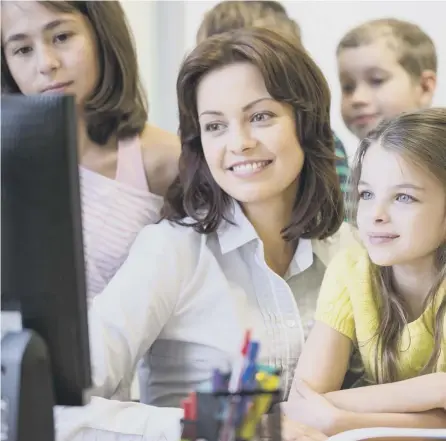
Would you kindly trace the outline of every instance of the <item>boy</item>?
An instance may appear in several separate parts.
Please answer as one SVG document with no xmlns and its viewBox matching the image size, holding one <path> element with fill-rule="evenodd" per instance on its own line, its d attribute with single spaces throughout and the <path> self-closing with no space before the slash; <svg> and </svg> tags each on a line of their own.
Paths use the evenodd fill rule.
<svg viewBox="0 0 446 441">
<path fill-rule="evenodd" d="M 430 107 L 436 85 L 437 59 L 434 44 L 430 37 L 415 24 L 395 19 L 379 19 L 366 22 L 351 30 L 343 37 L 337 48 L 338 69 L 342 92 L 341 109 L 342 116 L 347 128 L 361 140 L 383 120 L 391 118 L 401 113 L 421 108 Z"/>
<path fill-rule="evenodd" d="M 218 4 L 206 13 L 197 33 L 197 44 L 210 36 L 235 29 L 252 26 L 261 27 L 265 27 L 285 33 L 295 39 L 296 44 L 302 45 L 300 26 L 292 19 L 287 14 L 286 10 L 280 2 L 274 1 L 238 1 L 224 0 Z M 337 157 L 336 164 L 336 168 L 342 191 L 347 193 L 347 183 L 349 170 L 347 157 L 345 149 L 341 141 L 334 134 L 335 146 L 335 152 Z"/>
</svg>

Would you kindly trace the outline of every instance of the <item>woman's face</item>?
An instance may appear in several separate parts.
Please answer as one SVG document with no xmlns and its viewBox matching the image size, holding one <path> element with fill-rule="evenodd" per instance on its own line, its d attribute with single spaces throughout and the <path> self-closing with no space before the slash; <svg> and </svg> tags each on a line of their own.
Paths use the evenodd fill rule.
<svg viewBox="0 0 446 441">
<path fill-rule="evenodd" d="M 197 92 L 197 102 L 203 150 L 208 166 L 217 184 L 229 195 L 244 205 L 268 201 L 279 198 L 294 201 L 297 190 L 297 182 L 304 163 L 304 154 L 296 134 L 295 120 L 293 108 L 288 104 L 276 101 L 267 91 L 264 80 L 259 70 L 250 63 L 240 62 L 210 72 L 201 79 Z"/>
<path fill-rule="evenodd" d="M 90 22 L 79 12 L 63 13 L 49 8 L 36 1 L 26 2 L 9 2 L 2 3 L 1 31 L 2 45 L 4 50 L 5 58 L 12 76 L 21 92 L 26 95 L 45 93 L 65 93 L 75 95 L 77 103 L 82 105 L 92 93 L 98 81 L 100 71 L 96 38 Z"/>
</svg>

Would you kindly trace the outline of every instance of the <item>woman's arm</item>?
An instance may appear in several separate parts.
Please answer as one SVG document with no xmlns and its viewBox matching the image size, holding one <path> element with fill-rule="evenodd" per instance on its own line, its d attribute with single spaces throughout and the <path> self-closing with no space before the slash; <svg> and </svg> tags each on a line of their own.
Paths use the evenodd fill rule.
<svg viewBox="0 0 446 441">
<path fill-rule="evenodd" d="M 396 412 L 400 413 L 421 412 L 439 408 L 446 408 L 446 373 L 435 373 L 397 382 L 373 386 L 369 386 L 326 393 L 325 396 L 332 404 L 341 409 L 348 410 L 360 413 L 389 413 Z"/>
<path fill-rule="evenodd" d="M 89 333 L 93 380 L 92 401 L 84 407 L 74 408 L 58 408 L 56 414 L 57 441 L 121 440 L 130 441 L 146 439 L 177 440 L 180 434 L 180 420 L 182 413 L 181 409 L 157 408 L 141 404 L 104 399 L 113 397 L 122 381 L 133 377 L 137 363 L 154 342 L 174 311 L 179 296 L 193 271 L 194 260 L 190 253 L 191 244 L 179 234 L 163 222 L 158 225 L 151 225 L 142 230 L 131 249 L 128 258 L 103 292 L 95 298 L 89 312 Z"/>
</svg>

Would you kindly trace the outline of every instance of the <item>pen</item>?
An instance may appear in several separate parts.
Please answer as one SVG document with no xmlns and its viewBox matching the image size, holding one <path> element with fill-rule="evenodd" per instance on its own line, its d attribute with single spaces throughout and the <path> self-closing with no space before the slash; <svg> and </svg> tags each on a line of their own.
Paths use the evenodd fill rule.
<svg viewBox="0 0 446 441">
<path fill-rule="evenodd" d="M 255 389 L 256 384 L 256 380 L 255 378 L 257 370 L 256 365 L 256 360 L 258 355 L 259 347 L 259 343 L 257 342 L 251 341 L 249 345 L 248 352 L 246 358 L 245 364 L 245 368 L 241 378 L 241 392 Z M 236 426 L 238 427 L 241 423 L 247 408 L 251 400 L 247 397 L 242 396 L 238 408 L 238 414 L 236 417 Z"/>
<path fill-rule="evenodd" d="M 233 366 L 228 388 L 230 392 L 235 393 L 239 389 L 242 372 L 245 362 L 245 358 L 248 351 L 250 340 L 251 332 L 247 329 L 245 336 L 240 356 L 236 360 Z"/>
<path fill-rule="evenodd" d="M 254 403 L 249 410 L 237 434 L 237 438 L 245 440 L 251 440 L 255 435 L 256 429 L 262 417 L 269 409 L 273 397 L 271 393 L 269 394 L 259 394 L 259 396 L 254 399 Z M 272 392 L 278 389 L 280 385 L 280 377 L 276 375 L 272 375 L 266 372 L 257 372 L 256 377 L 260 388 L 266 392 Z"/>
</svg>

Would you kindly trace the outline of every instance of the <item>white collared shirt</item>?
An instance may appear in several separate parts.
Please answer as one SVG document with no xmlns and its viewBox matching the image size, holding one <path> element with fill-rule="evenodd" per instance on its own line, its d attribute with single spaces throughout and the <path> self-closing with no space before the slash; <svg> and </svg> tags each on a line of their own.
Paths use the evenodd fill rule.
<svg viewBox="0 0 446 441">
<path fill-rule="evenodd" d="M 57 410 L 58 440 L 65 440 L 179 440 L 181 410 L 177 409 L 182 397 L 211 379 L 213 368 L 228 370 L 240 350 L 245 330 L 252 329 L 252 339 L 261 341 L 260 361 L 282 369 L 284 398 L 288 395 L 295 367 L 303 345 L 305 330 L 309 328 L 326 265 L 344 243 L 353 240 L 348 226 L 344 225 L 336 235 L 324 242 L 301 239 L 285 278 L 281 278 L 268 267 L 264 259 L 263 245 L 256 232 L 236 203 L 233 218 L 235 225 L 224 221 L 216 234 L 201 235 L 187 227 L 180 227 L 165 221 L 157 225 L 149 225 L 138 236 L 125 263 L 102 294 L 95 298 L 90 311 L 89 326 L 95 396 L 128 399 L 128 390 L 139 359 L 144 359 L 140 375 L 141 401 L 152 405 L 106 400 L 96 397 L 86 408 Z"/>
</svg>

